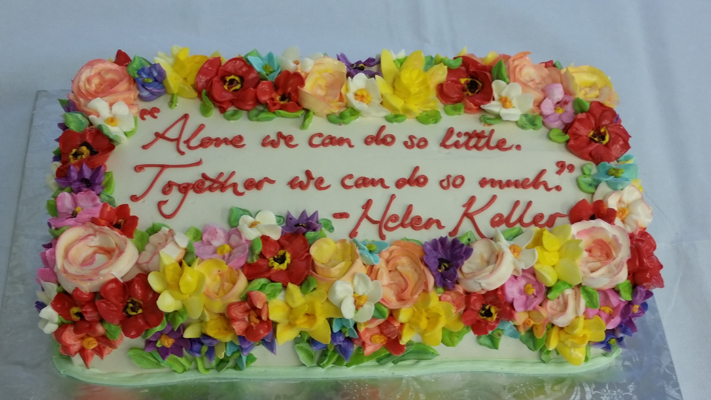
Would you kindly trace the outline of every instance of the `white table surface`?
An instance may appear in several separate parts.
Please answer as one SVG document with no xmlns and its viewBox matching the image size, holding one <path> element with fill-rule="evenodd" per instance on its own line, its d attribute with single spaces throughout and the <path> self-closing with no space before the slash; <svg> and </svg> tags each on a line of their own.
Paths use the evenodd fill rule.
<svg viewBox="0 0 711 400">
<path fill-rule="evenodd" d="M 685 399 L 709 399 L 707 385 L 711 370 L 710 320 L 711 310 L 711 237 L 707 170 L 711 172 L 711 135 L 708 131 L 711 51 L 710 3 L 706 1 L 602 1 L 588 2 L 550 1 L 381 1 L 337 2 L 325 1 L 200 1 L 131 1 L 109 2 L 44 0 L 40 1 L 0 0 L 0 168 L 3 177 L 0 197 L 0 299 L 11 247 L 15 214 L 36 90 L 68 88 L 76 71 L 89 59 L 113 57 L 117 48 L 151 59 L 157 51 L 167 51 L 175 43 L 207 55 L 218 49 L 226 57 L 254 49 L 278 52 L 293 44 L 300 45 L 303 54 L 319 51 L 335 54 L 342 51 L 352 58 L 365 58 L 383 49 L 422 49 L 427 54 L 455 55 L 465 44 L 475 54 L 484 55 L 490 50 L 511 54 L 524 50 L 532 51 L 533 61 L 560 60 L 563 64 L 592 65 L 604 70 L 612 79 L 622 101 L 618 109 L 632 137 L 632 153 L 638 157 L 646 198 L 655 209 L 655 220 L 649 230 L 658 242 L 657 254 L 664 264 L 665 289 L 654 291 Z"/>
</svg>

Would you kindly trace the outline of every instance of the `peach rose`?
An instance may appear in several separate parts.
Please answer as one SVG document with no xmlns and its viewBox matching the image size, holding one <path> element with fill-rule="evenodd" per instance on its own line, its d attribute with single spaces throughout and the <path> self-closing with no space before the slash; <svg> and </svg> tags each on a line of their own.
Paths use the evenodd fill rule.
<svg viewBox="0 0 711 400">
<path fill-rule="evenodd" d="M 313 243 L 309 251 L 313 260 L 313 268 L 310 273 L 316 280 L 317 284 L 317 288 L 328 292 L 333 283 L 339 280 L 352 282 L 356 273 L 366 273 L 366 269 L 361 259 L 357 248 L 354 242 L 343 239 L 336 242 L 329 238 L 322 238 Z"/>
<path fill-rule="evenodd" d="M 532 62 L 528 56 L 531 52 L 521 52 L 511 57 L 507 62 L 507 72 L 510 82 L 518 83 L 522 87 L 523 93 L 528 93 L 532 95 L 534 99 L 534 104 L 532 112 L 537 113 L 541 102 L 546 98 L 543 89 L 546 85 L 553 83 L 561 83 L 562 78 L 560 72 L 557 68 L 553 67 L 548 68 L 541 64 L 536 64 Z"/>
<path fill-rule="evenodd" d="M 617 106 L 619 102 L 619 96 L 615 91 L 612 83 L 609 78 L 603 71 L 591 66 L 584 66 L 574 67 L 572 65 L 562 70 L 562 83 L 568 93 L 575 97 L 579 97 L 589 102 L 598 101 L 605 105 L 613 108 Z"/>
<path fill-rule="evenodd" d="M 340 112 L 346 107 L 345 86 L 347 79 L 346 75 L 347 69 L 344 63 L 329 57 L 322 57 L 315 61 L 307 76 L 303 87 L 299 89 L 299 103 L 305 108 L 312 111 L 318 116 L 325 116 L 328 114 Z"/>
<path fill-rule="evenodd" d="M 126 68 L 109 61 L 101 59 L 91 60 L 81 68 L 72 81 L 72 92 L 66 97 L 76 103 L 77 109 L 87 115 L 99 116 L 98 112 L 89 108 L 87 104 L 98 97 L 112 105 L 122 100 L 128 106 L 131 113 L 136 116 L 139 107 L 135 103 L 138 97 L 138 91 L 134 80 L 128 73 Z"/>
<path fill-rule="evenodd" d="M 546 300 L 544 303 L 544 308 L 550 322 L 562 328 L 568 326 L 577 316 L 582 316 L 585 311 L 585 304 L 578 286 L 573 288 L 564 290 L 554 301 Z"/>
<path fill-rule="evenodd" d="M 164 252 L 178 262 L 180 262 L 184 256 L 190 240 L 183 234 L 164 227 L 161 230 L 151 235 L 143 251 L 141 252 L 135 265 L 127 275 L 126 273 L 126 279 L 130 279 L 139 273 L 144 273 L 148 274 L 151 272 L 160 270 L 160 253 Z"/>
<path fill-rule="evenodd" d="M 68 294 L 76 288 L 88 293 L 99 291 L 103 284 L 114 278 L 120 279 L 131 269 L 138 257 L 137 249 L 128 238 L 110 228 L 97 226 L 91 223 L 87 223 L 82 225 L 69 228 L 58 239 L 55 248 L 55 271 L 57 275 L 58 281 Z"/>
<path fill-rule="evenodd" d="M 424 251 L 421 246 L 415 243 L 406 241 L 395 241 L 390 247 L 379 254 L 380 262 L 368 268 L 368 274 L 371 279 L 381 281 L 383 296 L 380 302 L 391 310 L 410 307 L 416 303 L 419 296 L 422 292 L 433 290 L 434 279 L 429 271 L 422 262 Z"/>
<path fill-rule="evenodd" d="M 623 228 L 610 224 L 598 219 L 598 220 L 578 222 L 572 225 L 573 238 L 581 240 L 584 253 L 579 262 L 579 266 L 583 279 L 582 284 L 595 289 L 610 289 L 625 281 L 628 277 L 627 260 L 631 257 L 629 235 Z"/>
</svg>

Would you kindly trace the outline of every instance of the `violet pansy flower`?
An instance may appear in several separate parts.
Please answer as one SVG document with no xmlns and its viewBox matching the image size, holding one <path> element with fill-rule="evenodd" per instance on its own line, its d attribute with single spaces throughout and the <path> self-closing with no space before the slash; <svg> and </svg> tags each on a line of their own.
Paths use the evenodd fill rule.
<svg viewBox="0 0 711 400">
<path fill-rule="evenodd" d="M 193 357 L 197 357 L 204 356 L 211 363 L 214 361 L 216 353 L 215 346 L 220 343 L 220 341 L 208 335 L 202 334 L 200 338 L 189 339 L 190 343 L 189 347 L 184 350 Z"/>
<path fill-rule="evenodd" d="M 239 350 L 242 356 L 246 356 L 250 354 L 252 350 L 256 347 L 257 343 L 251 341 L 247 339 L 243 336 L 238 336 L 239 347 L 233 342 L 227 342 L 226 356 L 231 356 L 235 352 Z M 267 350 L 276 355 L 276 346 L 277 344 L 274 335 L 274 331 L 270 331 L 265 337 L 260 340 L 260 344 L 264 346 Z"/>
<path fill-rule="evenodd" d="M 140 68 L 137 72 L 137 76 L 135 80 L 138 91 L 139 99 L 143 101 L 152 101 L 165 94 L 166 90 L 163 83 L 166 78 L 166 72 L 160 64 L 156 63 L 151 65 Z"/>
<path fill-rule="evenodd" d="M 189 339 L 183 337 L 184 328 L 181 324 L 177 330 L 174 330 L 171 324 L 167 324 L 163 330 L 156 332 L 146 340 L 144 351 L 148 352 L 157 351 L 161 358 L 165 360 L 172 354 L 182 358 L 184 355 L 185 350 L 190 348 L 191 344 Z"/>
<path fill-rule="evenodd" d="M 346 65 L 347 71 L 347 77 L 352 78 L 358 74 L 363 73 L 369 77 L 372 78 L 377 75 L 383 76 L 382 74 L 378 69 L 380 63 L 380 59 L 371 57 L 365 60 L 358 60 L 357 62 L 351 63 L 345 54 L 342 53 L 337 55 L 337 59 Z"/>
<path fill-rule="evenodd" d="M 78 168 L 73 165 L 70 166 L 65 177 L 57 178 L 55 179 L 61 188 L 71 187 L 73 193 L 79 193 L 86 190 L 90 190 L 99 195 L 103 190 L 104 171 L 103 166 L 99 166 L 94 169 L 89 168 L 86 164 L 82 164 L 82 166 Z"/>
<path fill-rule="evenodd" d="M 507 302 L 511 302 L 517 312 L 531 311 L 541 304 L 545 297 L 546 292 L 545 287 L 541 282 L 536 279 L 535 275 L 531 269 L 523 270 L 521 276 L 511 276 L 504 285 L 504 290 Z"/>
<path fill-rule="evenodd" d="M 592 346 L 603 350 L 606 352 L 611 352 L 614 346 L 618 346 L 625 349 L 626 345 L 624 342 L 624 336 L 616 330 L 609 330 L 609 329 L 605 331 L 605 340 L 601 342 L 590 343 Z"/>
<path fill-rule="evenodd" d="M 323 228 L 319 220 L 318 211 L 316 211 L 309 216 L 305 210 L 300 213 L 298 218 L 294 217 L 289 211 L 285 218 L 285 223 L 281 230 L 285 233 L 303 234 L 307 232 L 318 232 Z"/>
<path fill-rule="evenodd" d="M 351 339 L 346 337 L 345 333 L 340 330 L 331 333 L 331 343 L 338 354 L 347 362 L 349 362 L 354 350 L 354 344 Z M 316 340 L 311 337 L 310 342 L 313 349 L 317 351 L 326 350 L 329 346 Z"/>
<path fill-rule="evenodd" d="M 241 232 L 237 228 L 233 228 L 227 231 L 218 226 L 210 224 L 206 224 L 203 230 L 202 239 L 194 243 L 195 251 L 196 256 L 204 260 L 208 259 L 217 258 L 222 260 L 232 268 L 237 269 L 241 268 L 246 262 L 248 255 L 250 242 L 244 238 Z"/>
<path fill-rule="evenodd" d="M 63 192 L 58 195 L 56 199 L 56 205 L 58 216 L 50 218 L 48 222 L 54 229 L 69 226 L 75 226 L 90 222 L 92 218 L 99 216 L 102 203 L 98 196 L 92 191 L 82 191 L 84 192 L 74 193 Z"/>
<path fill-rule="evenodd" d="M 574 98 L 570 95 L 566 95 L 562 85 L 558 83 L 547 84 L 543 89 L 546 97 L 541 104 L 540 107 L 544 125 L 550 129 L 563 129 L 572 122 L 575 117 L 573 105 Z"/>
<path fill-rule="evenodd" d="M 457 237 L 452 240 L 445 236 L 443 236 L 438 239 L 434 239 L 423 244 L 423 249 L 425 253 L 424 259 L 425 263 L 435 279 L 435 286 L 443 288 L 447 290 L 453 290 L 458 277 L 458 271 L 465 261 L 474 253 L 472 248 L 461 243 Z"/>
</svg>

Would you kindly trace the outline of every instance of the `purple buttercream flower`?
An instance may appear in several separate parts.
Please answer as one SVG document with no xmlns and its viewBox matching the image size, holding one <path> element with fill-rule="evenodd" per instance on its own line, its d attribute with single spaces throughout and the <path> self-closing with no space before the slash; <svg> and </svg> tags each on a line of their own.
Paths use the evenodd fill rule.
<svg viewBox="0 0 711 400">
<path fill-rule="evenodd" d="M 524 272 L 519 276 L 511 276 L 504 285 L 504 290 L 507 302 L 511 302 L 517 312 L 529 311 L 535 309 L 544 300 L 546 292 L 545 287 L 541 282 L 537 280 L 532 269 L 522 271 Z"/>
<path fill-rule="evenodd" d="M 172 354 L 182 358 L 185 350 L 191 348 L 191 343 L 189 339 L 183 337 L 183 333 L 184 329 L 182 325 L 176 330 L 173 329 L 172 324 L 167 324 L 165 328 L 161 331 L 156 332 L 146 340 L 144 351 L 147 352 L 157 351 L 161 358 L 165 360 Z"/>
<path fill-rule="evenodd" d="M 611 330 L 609 329 L 605 331 L 605 340 L 601 342 L 590 343 L 594 347 L 603 349 L 606 352 L 611 352 L 614 345 L 623 348 L 627 347 L 624 341 L 624 336 L 616 330 Z"/>
<path fill-rule="evenodd" d="M 98 196 L 92 191 L 82 191 L 84 192 L 74 193 L 63 192 L 58 195 L 56 199 L 56 205 L 58 216 L 49 218 L 49 223 L 54 229 L 66 226 L 74 226 L 81 225 L 92 220 L 92 218 L 99 216 L 102 203 Z"/>
<path fill-rule="evenodd" d="M 434 239 L 423 244 L 423 248 L 425 253 L 424 260 L 435 279 L 435 285 L 449 290 L 453 290 L 458 276 L 458 271 L 465 261 L 474 253 L 472 248 L 461 243 L 458 238 L 451 240 L 447 236 L 443 236 L 438 239 Z"/>
<path fill-rule="evenodd" d="M 202 233 L 202 239 L 194 243 L 196 256 L 204 260 L 208 259 L 217 258 L 222 260 L 232 268 L 237 269 L 241 268 L 245 263 L 248 257 L 250 241 L 246 240 L 242 234 L 237 228 L 233 228 L 228 231 L 218 226 L 210 224 L 206 224 Z"/>
<path fill-rule="evenodd" d="M 99 195 L 103 190 L 104 170 L 102 166 L 100 166 L 92 170 L 84 163 L 79 169 L 73 165 L 70 166 L 65 177 L 55 178 L 56 182 L 63 188 L 70 187 L 75 194 L 89 189 Z"/>
<path fill-rule="evenodd" d="M 625 305 L 621 313 L 621 318 L 623 321 L 629 319 L 636 319 L 644 315 L 648 308 L 646 301 L 652 297 L 653 293 L 641 286 L 637 286 L 633 291 L 632 296 L 632 300 Z"/>
<path fill-rule="evenodd" d="M 238 336 L 238 340 L 240 347 L 241 356 L 245 356 L 249 355 L 256 345 L 256 343 L 248 340 L 243 336 Z M 268 350 L 272 353 L 276 355 L 276 341 L 274 337 L 274 332 L 270 331 L 265 337 L 261 339 L 260 343 Z"/>
<path fill-rule="evenodd" d="M 371 78 L 377 75 L 383 76 L 379 69 L 380 59 L 371 57 L 365 60 L 364 61 L 360 60 L 354 63 L 351 63 L 344 53 L 342 53 L 337 55 L 337 59 L 346 65 L 347 69 L 347 76 L 351 78 L 360 73 L 364 73 Z"/>
<path fill-rule="evenodd" d="M 301 212 L 301 213 L 297 219 L 289 211 L 287 213 L 284 226 L 282 226 L 282 230 L 286 233 L 303 234 L 307 232 L 317 232 L 321 230 L 322 226 L 319 222 L 318 211 L 316 211 L 309 216 L 305 210 Z"/>
<path fill-rule="evenodd" d="M 56 274 L 54 270 L 56 260 L 55 253 L 54 245 L 57 241 L 56 239 L 51 242 L 43 245 L 46 250 L 40 253 L 41 260 L 43 264 L 43 268 L 39 268 L 37 272 L 37 280 L 38 284 L 41 281 L 49 283 L 58 283 L 58 279 Z"/>
<path fill-rule="evenodd" d="M 338 354 L 347 362 L 349 362 L 354 350 L 354 346 L 353 341 L 349 338 L 347 338 L 344 332 L 340 330 L 331 333 L 331 343 Z M 327 345 L 316 340 L 311 337 L 310 344 L 314 350 L 319 351 L 327 349 Z"/>
<path fill-rule="evenodd" d="M 575 117 L 573 105 L 574 97 L 564 94 L 564 88 L 560 83 L 547 84 L 543 89 L 546 96 L 540 106 L 543 122 L 548 129 L 563 129 L 572 122 Z"/>
<path fill-rule="evenodd" d="M 34 305 L 35 308 L 37 312 L 39 312 L 47 306 L 46 304 L 41 301 L 37 300 Z"/>
<path fill-rule="evenodd" d="M 190 346 L 184 350 L 189 354 L 194 357 L 199 357 L 204 355 L 207 360 L 211 363 L 213 362 L 216 354 L 215 351 L 215 347 L 220 341 L 208 335 L 203 334 L 200 338 L 189 339 Z M 205 349 L 203 354 L 203 348 Z"/>
<path fill-rule="evenodd" d="M 152 101 L 165 94 L 166 90 L 163 82 L 166 78 L 166 72 L 160 64 L 156 63 L 149 66 L 144 66 L 137 71 L 137 76 L 135 80 L 139 94 L 139 99 L 146 101 Z"/>
</svg>

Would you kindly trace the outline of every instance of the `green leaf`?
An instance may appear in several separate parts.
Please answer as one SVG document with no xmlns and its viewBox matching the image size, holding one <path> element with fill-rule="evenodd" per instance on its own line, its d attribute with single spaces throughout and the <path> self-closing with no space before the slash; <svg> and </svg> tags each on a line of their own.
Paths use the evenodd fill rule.
<svg viewBox="0 0 711 400">
<path fill-rule="evenodd" d="M 509 79 L 506 72 L 506 68 L 503 60 L 499 60 L 492 69 L 492 78 L 495 80 L 499 80 L 503 81 L 508 84 L 509 83 Z"/>
<path fill-rule="evenodd" d="M 104 179 L 102 183 L 103 189 L 103 193 L 107 194 L 108 195 L 112 195 L 114 191 L 115 186 L 115 182 L 112 170 L 104 173 Z"/>
<path fill-rule="evenodd" d="M 179 310 L 172 312 L 166 314 L 166 321 L 171 324 L 174 330 L 178 330 L 179 326 L 187 319 L 187 312 L 184 306 Z"/>
<path fill-rule="evenodd" d="M 544 348 L 540 350 L 540 357 L 541 361 L 547 364 L 548 363 L 551 361 L 551 351 Z"/>
<path fill-rule="evenodd" d="M 221 372 L 225 370 L 229 365 L 231 359 L 226 357 L 224 358 L 222 358 L 215 366 L 215 370 L 217 370 L 217 372 Z M 234 354 L 238 354 L 240 353 L 236 353 Z"/>
<path fill-rule="evenodd" d="M 205 367 L 205 362 L 203 358 L 204 357 L 199 357 L 195 359 L 195 361 L 198 371 L 202 374 L 208 374 L 210 370 Z"/>
<path fill-rule="evenodd" d="M 313 118 L 313 111 L 309 110 L 307 110 L 304 115 L 304 118 L 302 123 L 300 127 L 301 130 L 307 130 L 312 122 Z"/>
<path fill-rule="evenodd" d="M 486 114 L 482 114 L 479 121 L 486 125 L 496 125 L 504 121 L 502 119 L 500 116 L 493 116 Z"/>
<path fill-rule="evenodd" d="M 53 149 L 53 155 L 56 156 L 61 156 L 61 150 L 58 146 L 54 151 Z"/>
<path fill-rule="evenodd" d="M 64 114 L 64 122 L 67 127 L 71 130 L 78 132 L 82 132 L 86 128 L 89 126 L 89 120 L 85 117 L 83 113 L 79 112 L 69 112 Z"/>
<path fill-rule="evenodd" d="M 105 335 L 109 340 L 117 340 L 121 335 L 121 329 L 120 325 L 115 325 L 108 322 L 104 320 L 103 319 L 101 323 L 106 332 Z"/>
<path fill-rule="evenodd" d="M 335 229 L 334 228 L 332 223 L 330 219 L 322 218 L 317 221 L 323 226 L 321 227 L 330 233 L 333 233 Z"/>
<path fill-rule="evenodd" d="M 235 369 L 241 371 L 243 371 L 251 365 L 256 361 L 257 361 L 257 357 L 253 354 L 251 353 L 246 356 L 247 357 L 241 356 L 239 356 L 235 365 Z"/>
<path fill-rule="evenodd" d="M 63 99 L 59 98 L 61 99 L 57 99 L 60 104 L 60 106 L 64 109 L 68 108 L 69 106 L 69 100 L 67 99 Z"/>
<path fill-rule="evenodd" d="M 554 65 L 558 70 L 562 70 L 564 68 L 560 62 L 561 61 L 556 60 L 554 63 Z"/>
<path fill-rule="evenodd" d="M 584 113 L 588 111 L 590 107 L 590 103 L 580 98 L 576 98 L 573 103 L 573 105 L 574 111 L 576 115 L 582 113 Z"/>
<path fill-rule="evenodd" d="M 477 239 L 476 235 L 471 230 L 458 237 L 459 241 L 467 246 L 476 241 Z"/>
<path fill-rule="evenodd" d="M 428 55 L 426 56 L 425 57 L 425 61 L 423 69 L 425 72 L 429 70 L 431 67 L 435 65 L 435 59 L 433 56 L 429 55 Z"/>
<path fill-rule="evenodd" d="M 444 107 L 444 112 L 449 116 L 455 116 L 460 115 L 464 113 L 464 107 L 462 103 L 456 103 L 458 104 L 446 105 Z"/>
<path fill-rule="evenodd" d="M 577 184 L 580 190 L 586 193 L 590 194 L 594 194 L 597 188 L 597 186 L 594 181 L 590 175 L 582 175 L 577 178 Z"/>
<path fill-rule="evenodd" d="M 392 123 L 400 123 L 404 122 L 407 118 L 405 115 L 401 114 L 392 114 L 392 113 L 384 117 L 387 122 Z"/>
<path fill-rule="evenodd" d="M 269 112 L 266 108 L 257 106 L 248 112 L 248 120 L 256 122 L 265 122 L 273 120 L 276 118 L 276 114 Z"/>
<path fill-rule="evenodd" d="M 48 199 L 46 203 L 46 209 L 49 215 L 53 217 L 58 217 L 58 212 L 55 199 Z"/>
<path fill-rule="evenodd" d="M 530 329 L 524 333 L 520 336 L 519 340 L 527 346 L 529 350 L 534 351 L 538 351 L 544 347 L 545 341 L 546 336 L 545 335 L 540 339 L 535 336 L 532 329 Z"/>
<path fill-rule="evenodd" d="M 236 207 L 232 207 L 229 212 L 228 221 L 228 225 L 232 228 L 238 227 L 240 218 L 244 215 L 252 216 L 250 211 L 242 208 Z"/>
<path fill-rule="evenodd" d="M 315 232 L 306 232 L 304 235 L 306 238 L 310 246 L 316 241 L 319 239 L 327 237 L 324 229 L 319 230 L 321 231 Z"/>
<path fill-rule="evenodd" d="M 585 357 L 584 362 L 588 362 L 590 359 L 591 355 L 590 350 L 591 352 L 591 346 L 589 343 L 586 347 L 586 353 Z"/>
<path fill-rule="evenodd" d="M 136 133 L 138 126 L 138 117 L 134 116 L 134 128 L 129 131 L 124 132 L 124 135 L 127 137 L 125 138 L 130 138 Z"/>
<path fill-rule="evenodd" d="M 338 353 L 333 348 L 328 350 L 322 351 L 318 362 L 318 366 L 324 369 L 332 365 L 339 357 Z"/>
<path fill-rule="evenodd" d="M 416 239 L 412 239 L 404 237 L 403 239 L 402 237 L 402 241 L 412 242 L 417 244 L 421 246 L 424 244 L 420 241 Z"/>
<path fill-rule="evenodd" d="M 519 119 L 516 123 L 518 127 L 524 130 L 537 130 L 541 129 L 543 125 L 542 120 L 542 116 L 533 114 L 522 114 Z"/>
<path fill-rule="evenodd" d="M 200 113 L 205 117 L 210 117 L 212 114 L 214 109 L 214 105 L 209 98 L 206 90 L 202 90 L 202 101 L 200 105 Z"/>
<path fill-rule="evenodd" d="M 191 241 L 196 242 L 201 240 L 202 239 L 202 235 L 201 230 L 193 226 L 191 226 L 187 231 L 185 234 L 189 239 Z"/>
<path fill-rule="evenodd" d="M 183 259 L 188 265 L 192 265 L 193 263 L 196 259 L 194 243 L 195 242 L 189 241 L 187 246 L 186 249 Z"/>
<path fill-rule="evenodd" d="M 555 128 L 550 130 L 548 136 L 551 141 L 558 143 L 565 143 L 569 141 L 570 139 L 569 135 L 557 128 Z"/>
<path fill-rule="evenodd" d="M 599 309 L 600 306 L 599 301 L 599 296 L 596 290 L 585 285 L 581 285 L 580 289 L 581 291 L 581 295 L 585 302 L 587 308 L 594 309 Z"/>
<path fill-rule="evenodd" d="M 107 203 L 113 207 L 116 207 L 116 202 L 114 198 L 110 195 L 102 192 L 99 196 L 100 200 L 103 202 Z"/>
<path fill-rule="evenodd" d="M 346 367 L 351 367 L 365 363 L 370 361 L 375 360 L 388 354 L 390 354 L 388 350 L 384 347 L 383 347 L 372 353 L 368 356 L 365 356 L 362 347 L 357 347 L 351 357 L 350 361 L 345 364 Z"/>
<path fill-rule="evenodd" d="M 276 110 L 274 114 L 278 117 L 285 118 L 299 118 L 306 112 L 302 109 L 295 112 L 288 112 L 284 110 Z"/>
<path fill-rule="evenodd" d="M 224 118 L 229 121 L 236 121 L 240 119 L 243 113 L 243 111 L 239 109 L 233 109 L 235 110 L 230 110 L 226 111 L 223 115 Z"/>
<path fill-rule="evenodd" d="M 305 341 L 295 345 L 295 349 L 297 353 L 299 359 L 305 366 L 310 367 L 316 365 L 315 352 L 311 346 L 307 341 Z"/>
<path fill-rule="evenodd" d="M 163 368 L 162 362 L 160 362 L 152 355 L 139 348 L 132 348 L 128 350 L 128 356 L 134 364 L 140 368 L 145 369 L 154 369 Z"/>
<path fill-rule="evenodd" d="M 276 299 L 282 291 L 282 284 L 277 282 L 272 282 L 274 283 L 270 283 L 263 287 L 260 291 L 266 294 L 268 302 L 269 301 Z"/>
<path fill-rule="evenodd" d="M 285 220 L 284 216 L 280 215 L 275 215 L 276 220 L 276 224 L 282 226 L 284 225 L 285 221 Z"/>
<path fill-rule="evenodd" d="M 55 239 L 58 239 L 61 234 L 68 229 L 69 229 L 69 226 L 66 226 L 61 228 L 55 229 L 49 229 L 49 232 L 51 236 Z"/>
<path fill-rule="evenodd" d="M 255 263 L 258 258 L 262 250 L 262 242 L 261 237 L 257 237 L 250 243 L 249 250 L 249 263 Z"/>
<path fill-rule="evenodd" d="M 437 124 L 442 120 L 442 116 L 439 110 L 431 110 L 422 112 L 416 117 L 417 121 L 425 125 Z"/>
<path fill-rule="evenodd" d="M 549 290 L 547 295 L 548 299 L 552 301 L 556 299 L 564 290 L 572 288 L 573 286 L 566 282 L 561 280 L 558 280 Z"/>
<path fill-rule="evenodd" d="M 148 338 L 154 334 L 156 332 L 162 331 L 167 325 L 167 321 L 165 317 L 165 315 L 161 323 L 157 326 L 153 328 L 151 328 L 145 331 L 142 335 L 144 338 Z"/>
<path fill-rule="evenodd" d="M 310 293 L 314 290 L 316 289 L 316 281 L 314 277 L 310 275 L 304 280 L 305 281 L 301 284 L 300 289 L 303 295 Z"/>
<path fill-rule="evenodd" d="M 503 237 L 508 241 L 512 241 L 517 237 L 523 234 L 523 230 L 520 226 L 516 226 L 505 230 L 502 233 Z"/>
<path fill-rule="evenodd" d="M 387 307 L 382 304 L 382 303 L 379 302 L 375 304 L 375 310 L 374 308 L 373 318 L 378 319 L 387 319 L 389 314 L 389 311 Z"/>
<path fill-rule="evenodd" d="M 620 296 L 623 300 L 630 301 L 632 300 L 632 284 L 629 280 L 625 280 L 625 281 L 617 285 L 615 288 L 618 292 Z"/>
<path fill-rule="evenodd" d="M 482 336 L 478 336 L 476 340 L 479 344 L 483 346 L 491 349 L 498 350 L 499 348 L 500 342 L 503 335 L 503 330 L 499 329 L 496 329 L 489 334 Z"/>
<path fill-rule="evenodd" d="M 259 278 L 250 282 L 244 293 L 242 294 L 241 299 L 242 301 L 246 300 L 247 296 L 247 292 L 252 291 L 261 291 L 261 289 L 271 282 L 269 279 L 265 278 Z"/>
<path fill-rule="evenodd" d="M 174 94 L 171 95 L 171 98 L 169 102 L 169 108 L 172 109 L 176 108 L 178 104 L 178 95 L 174 93 Z"/>
<path fill-rule="evenodd" d="M 442 344 L 448 347 L 455 347 L 462 341 L 464 337 L 467 333 L 471 332 L 471 327 L 467 326 L 457 332 L 453 332 L 446 328 L 443 328 L 442 335 Z"/>
<path fill-rule="evenodd" d="M 138 78 L 138 73 L 137 75 L 138 70 L 144 67 L 152 65 L 151 63 L 144 58 L 139 56 L 135 56 L 131 61 L 127 67 L 127 71 L 129 75 L 133 78 Z"/>
<path fill-rule="evenodd" d="M 582 168 L 582 173 L 585 175 L 592 175 L 595 168 L 594 164 L 592 163 L 586 163 Z"/>
<path fill-rule="evenodd" d="M 436 358 L 439 354 L 434 348 L 430 346 L 423 343 L 414 343 L 410 351 L 409 351 L 392 361 L 394 365 L 395 364 L 399 364 L 401 362 L 411 360 L 428 360 Z"/>
<path fill-rule="evenodd" d="M 190 367 L 192 363 L 184 358 L 180 358 L 173 354 L 172 354 L 163 362 L 167 365 L 177 373 L 181 374 L 187 371 Z"/>
<path fill-rule="evenodd" d="M 464 60 L 460 57 L 454 59 L 444 58 L 442 59 L 442 63 L 450 69 L 456 69 L 460 67 L 463 61 Z"/>
<path fill-rule="evenodd" d="M 132 240 L 133 243 L 137 249 L 139 253 L 143 251 L 144 250 L 149 238 L 149 235 L 145 232 L 138 229 L 137 228 L 134 232 L 134 237 Z"/>
<path fill-rule="evenodd" d="M 146 233 L 150 236 L 158 232 L 164 228 L 170 229 L 171 228 L 167 225 L 162 223 L 153 223 L 151 227 L 149 227 L 146 231 Z"/>
<path fill-rule="evenodd" d="M 376 362 L 380 365 L 383 365 L 394 362 L 397 358 L 405 356 L 409 351 L 411 351 L 414 345 L 415 344 L 411 341 L 409 342 L 408 342 L 403 353 L 399 356 L 394 355 L 388 352 L 383 356 L 377 359 L 376 358 Z"/>
</svg>

